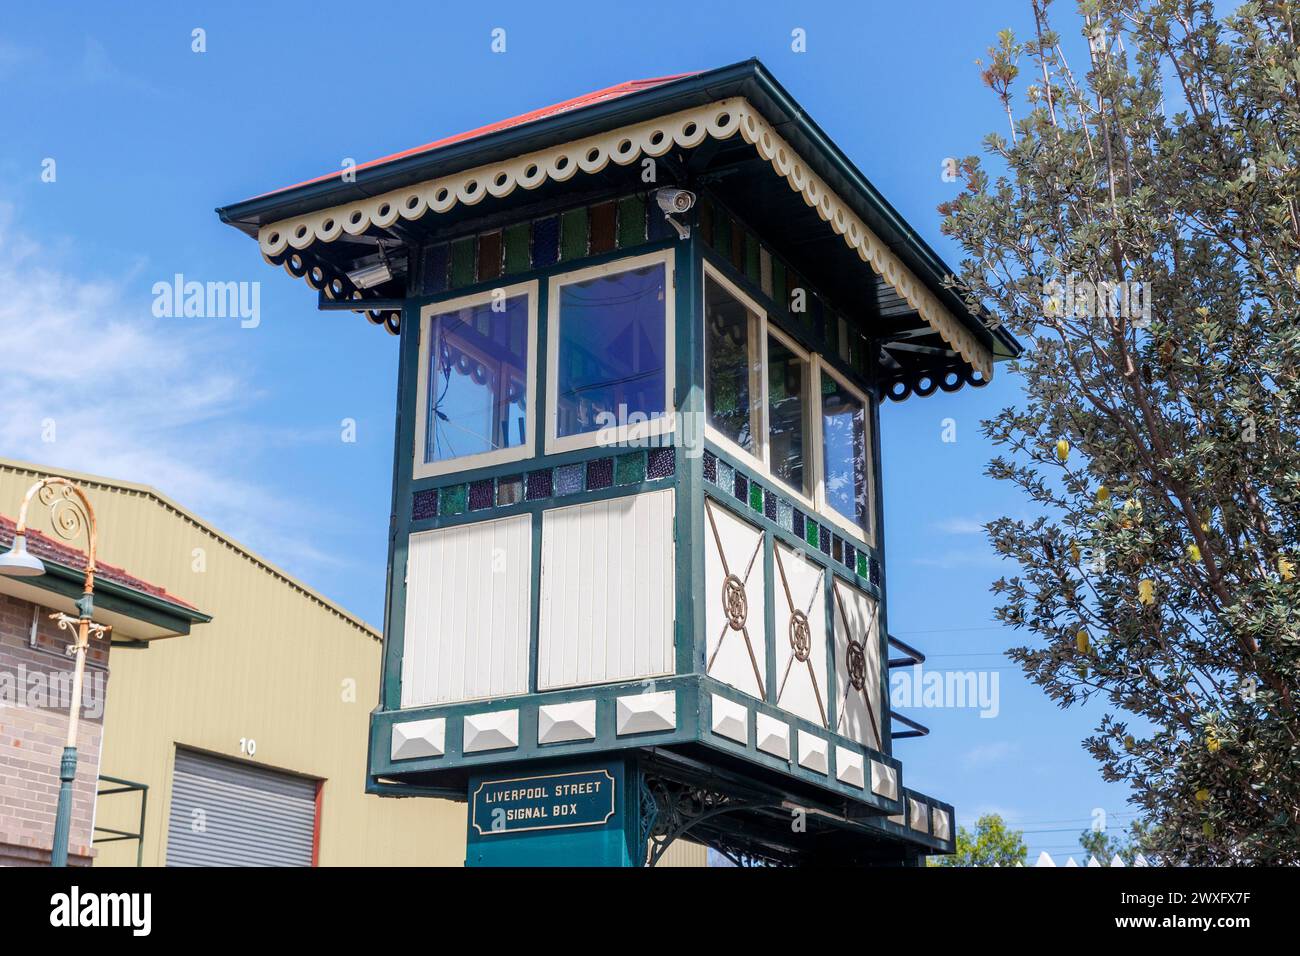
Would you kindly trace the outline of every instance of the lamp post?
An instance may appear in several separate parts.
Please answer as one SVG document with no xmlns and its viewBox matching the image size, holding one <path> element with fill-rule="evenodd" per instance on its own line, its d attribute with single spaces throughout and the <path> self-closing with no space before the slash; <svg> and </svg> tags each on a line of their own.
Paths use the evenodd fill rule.
<svg viewBox="0 0 1300 956">
<path fill-rule="evenodd" d="M 71 539 L 84 529 L 88 540 L 87 559 L 83 595 L 77 603 L 78 618 L 56 613 L 60 628 L 70 629 L 75 622 L 76 638 L 73 648 L 75 667 L 66 741 L 60 764 L 60 786 L 51 856 L 51 866 L 63 867 L 67 865 L 68 846 L 77 763 L 77 738 L 86 651 L 91 630 L 102 636 L 108 629 L 92 623 L 94 578 L 96 565 L 96 527 L 94 511 L 85 494 L 69 480 L 59 477 L 49 477 L 36 482 L 27 492 L 22 501 L 11 550 L 0 556 L 0 574 L 18 577 L 37 576 L 45 573 L 44 563 L 27 551 L 26 532 L 27 511 L 32 498 L 39 494 L 41 502 L 49 507 L 56 531 L 63 537 Z"/>
</svg>

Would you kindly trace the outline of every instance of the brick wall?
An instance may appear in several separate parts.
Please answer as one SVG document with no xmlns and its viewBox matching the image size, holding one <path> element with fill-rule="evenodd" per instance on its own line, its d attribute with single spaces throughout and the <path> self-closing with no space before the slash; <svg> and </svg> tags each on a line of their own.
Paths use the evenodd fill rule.
<svg viewBox="0 0 1300 956">
<path fill-rule="evenodd" d="M 59 629 L 44 606 L 38 612 L 36 647 L 30 643 L 34 605 L 0 593 L 0 865 L 28 865 L 48 863 L 59 787 L 58 770 L 66 733 L 74 660 L 64 652 L 75 636 Z M 92 640 L 87 662 L 78 739 L 78 762 L 69 845 L 69 863 L 88 864 L 94 852 L 91 847 L 107 678 L 107 649 L 102 641 Z"/>
</svg>

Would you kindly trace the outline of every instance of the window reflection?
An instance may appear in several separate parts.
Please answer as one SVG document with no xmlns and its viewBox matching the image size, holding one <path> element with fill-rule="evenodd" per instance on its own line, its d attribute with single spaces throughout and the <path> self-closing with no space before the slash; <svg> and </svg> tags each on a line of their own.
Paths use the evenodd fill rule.
<svg viewBox="0 0 1300 956">
<path fill-rule="evenodd" d="M 808 363 L 776 337 L 769 335 L 767 344 L 768 356 L 768 371 L 769 469 L 772 475 L 801 493 L 806 493 L 805 476 L 805 410 L 807 402 Z"/>
<path fill-rule="evenodd" d="M 498 302 L 496 311 L 490 302 L 433 316 L 430 330 L 428 415 L 425 442 L 425 462 L 433 462 L 520 446 L 526 441 L 528 338 L 529 304 L 526 294 Z"/>
<path fill-rule="evenodd" d="M 823 372 L 821 378 L 823 463 L 826 503 L 841 515 L 853 521 L 865 531 L 868 527 L 869 488 L 866 410 L 861 400 L 835 378 Z"/>
<path fill-rule="evenodd" d="M 709 425 L 746 451 L 757 455 L 758 409 L 752 398 L 752 384 L 759 362 L 754 354 L 757 317 L 719 283 L 706 276 L 705 303 L 706 414 Z"/>
<path fill-rule="evenodd" d="M 557 435 L 562 438 L 665 414 L 666 373 L 665 264 L 659 264 L 566 284 L 560 287 L 557 371 Z"/>
</svg>

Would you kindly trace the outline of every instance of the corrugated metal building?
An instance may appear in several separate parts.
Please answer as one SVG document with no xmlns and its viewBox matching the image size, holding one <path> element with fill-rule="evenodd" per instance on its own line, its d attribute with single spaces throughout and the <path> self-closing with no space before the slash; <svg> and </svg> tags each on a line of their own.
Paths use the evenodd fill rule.
<svg viewBox="0 0 1300 956">
<path fill-rule="evenodd" d="M 465 853 L 465 806 L 445 801 L 388 799 L 364 794 L 368 716 L 378 697 L 380 633 L 150 487 L 0 458 L 0 502 L 18 502 L 29 484 L 45 475 L 62 475 L 83 486 L 99 515 L 101 560 L 126 567 L 213 616 L 184 639 L 157 641 L 142 649 L 119 649 L 113 655 L 100 773 L 148 785 L 141 857 L 144 865 L 211 863 L 295 863 L 327 865 L 462 865 Z M 100 830 L 137 831 L 140 818 L 140 792 L 127 791 L 98 798 L 95 823 Z M 125 840 L 97 844 L 96 865 L 134 865 L 138 844 Z M 661 865 L 703 865 L 704 849 L 683 843 Z M 33 519 L 34 530 L 50 531 L 43 513 Z"/>
</svg>

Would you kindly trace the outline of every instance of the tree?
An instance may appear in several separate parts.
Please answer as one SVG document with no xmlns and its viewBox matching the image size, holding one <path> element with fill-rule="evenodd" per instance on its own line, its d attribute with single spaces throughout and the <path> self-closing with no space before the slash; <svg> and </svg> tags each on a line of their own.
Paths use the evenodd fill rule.
<svg viewBox="0 0 1300 956">
<path fill-rule="evenodd" d="M 974 834 L 962 826 L 958 826 L 955 853 L 947 856 L 930 858 L 933 865 L 952 866 L 1012 866 L 1025 861 L 1027 850 L 1020 831 L 1008 830 L 999 814 L 985 814 L 976 821 Z"/>
<path fill-rule="evenodd" d="M 1141 821 L 1136 821 L 1132 824 L 1128 837 L 1110 835 L 1106 830 L 1089 828 L 1080 833 L 1079 843 L 1086 857 L 1095 857 L 1102 866 L 1108 866 L 1117 854 L 1125 865 L 1132 866 L 1138 854 L 1149 848 L 1149 835 Z"/>
<path fill-rule="evenodd" d="M 1288 2 L 1251 2 L 1217 22 L 1210 0 L 1083 0 L 1078 5 L 1085 69 L 1075 72 L 1049 19 L 1050 0 L 1031 0 L 1035 34 L 1023 43 L 1003 32 L 982 74 L 1007 111 L 1012 132 L 986 138 L 986 151 L 1001 168 L 993 179 L 976 156 L 963 160 L 964 189 L 940 210 L 966 258 L 953 284 L 994 323 L 1004 323 L 1026 343 L 1025 355 L 1011 365 L 1024 399 L 983 424 L 999 451 L 987 472 L 1020 488 L 1039 513 L 1033 520 L 996 519 L 987 528 L 995 549 L 1016 567 L 993 585 L 1000 619 L 1026 636 L 1011 655 L 1062 708 L 1097 698 L 1106 710 L 1085 744 L 1108 780 L 1127 781 L 1163 860 L 1178 863 L 1300 863 L 1300 725 L 1295 708 L 1300 681 L 1300 418 L 1300 64 L 1294 6 Z M 1019 98 L 1021 64 L 1030 82 Z"/>
</svg>

